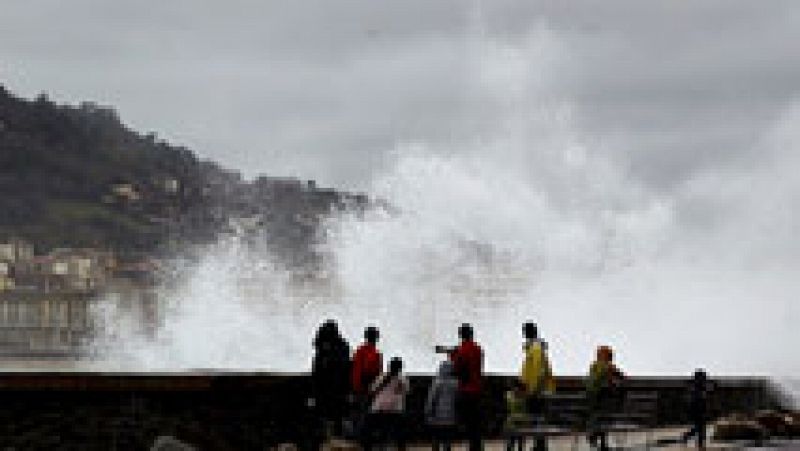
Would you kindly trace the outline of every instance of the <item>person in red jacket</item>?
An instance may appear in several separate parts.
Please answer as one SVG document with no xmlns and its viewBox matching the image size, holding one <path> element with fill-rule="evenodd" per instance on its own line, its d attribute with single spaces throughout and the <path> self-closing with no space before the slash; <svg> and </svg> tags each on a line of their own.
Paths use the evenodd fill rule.
<svg viewBox="0 0 800 451">
<path fill-rule="evenodd" d="M 478 451 L 482 449 L 481 432 L 482 423 L 481 414 L 481 406 L 483 359 L 483 353 L 481 348 L 474 340 L 474 331 L 470 324 L 465 323 L 458 329 L 461 344 L 450 354 L 450 358 L 454 365 L 454 372 L 458 379 L 457 412 L 460 422 L 464 428 L 468 438 L 470 451 Z"/>
<path fill-rule="evenodd" d="M 370 326 L 365 329 L 364 336 L 365 340 L 356 351 L 353 357 L 351 379 L 353 392 L 358 396 L 366 396 L 368 389 L 381 373 L 383 367 L 381 354 L 377 348 L 377 343 L 379 339 L 379 331 L 375 326 Z"/>
</svg>

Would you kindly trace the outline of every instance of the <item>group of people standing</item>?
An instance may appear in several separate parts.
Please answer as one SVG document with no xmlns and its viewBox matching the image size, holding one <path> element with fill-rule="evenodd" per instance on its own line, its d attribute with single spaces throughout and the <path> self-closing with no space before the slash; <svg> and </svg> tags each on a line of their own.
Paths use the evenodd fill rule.
<svg viewBox="0 0 800 451">
<path fill-rule="evenodd" d="M 358 438 L 365 449 L 369 450 L 376 441 L 396 443 L 400 449 L 404 448 L 406 427 L 406 397 L 410 390 L 409 380 L 403 375 L 403 360 L 398 357 L 391 358 L 385 371 L 383 357 L 378 347 L 381 332 L 372 325 L 364 330 L 364 340 L 351 356 L 349 346 L 332 319 L 321 324 L 314 341 L 315 350 L 311 373 L 313 404 L 318 415 L 325 423 L 328 436 L 352 435 Z M 463 323 L 458 329 L 459 345 L 454 347 L 436 347 L 436 352 L 447 354 L 428 390 L 424 411 L 425 422 L 431 434 L 435 451 L 441 448 L 449 451 L 451 442 L 458 436 L 467 438 L 470 451 L 482 450 L 483 351 L 476 341 L 473 326 Z M 535 323 L 523 323 L 523 359 L 519 375 L 506 393 L 506 428 L 513 431 L 516 426 L 545 420 L 548 396 L 555 391 L 555 380 L 548 355 L 548 345 L 540 337 Z M 586 377 L 586 391 L 589 414 L 587 420 L 588 439 L 592 445 L 607 450 L 606 437 L 599 424 L 601 417 L 624 378 L 623 373 L 614 365 L 612 349 L 601 345 Z M 507 450 L 523 449 L 524 437 L 508 433 Z M 546 450 L 544 438 L 536 438 L 533 450 Z"/>
<path fill-rule="evenodd" d="M 389 362 L 387 370 L 383 371 L 383 357 L 378 348 L 380 333 L 373 325 L 364 330 L 364 341 L 356 350 L 351 359 L 349 345 L 341 335 L 335 322 L 329 319 L 320 326 L 314 341 L 315 354 L 312 363 L 311 378 L 314 406 L 319 415 L 325 422 L 328 435 L 343 435 L 344 416 L 350 416 L 351 433 L 356 432 L 364 449 L 370 449 L 375 440 L 395 441 L 400 449 L 405 445 L 406 397 L 410 390 L 408 379 L 403 375 L 403 360 L 394 356 Z M 483 350 L 474 340 L 472 325 L 464 324 L 457 331 L 462 342 L 455 348 L 437 347 L 437 351 L 448 353 L 448 359 L 441 364 L 438 375 L 430 387 L 425 409 L 426 422 L 435 438 L 435 445 L 443 444 L 448 449 L 460 426 L 469 439 L 470 449 L 481 449 L 481 400 L 483 388 Z"/>
</svg>

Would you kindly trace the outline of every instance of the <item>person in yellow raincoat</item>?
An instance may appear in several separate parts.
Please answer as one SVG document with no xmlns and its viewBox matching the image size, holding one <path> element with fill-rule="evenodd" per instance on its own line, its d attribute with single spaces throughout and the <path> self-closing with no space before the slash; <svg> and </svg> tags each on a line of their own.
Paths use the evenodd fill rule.
<svg viewBox="0 0 800 451">
<path fill-rule="evenodd" d="M 539 338 L 537 325 L 532 322 L 526 322 L 523 326 L 523 335 L 525 339 L 524 350 L 524 358 L 520 374 L 520 380 L 524 384 L 527 398 L 527 407 L 532 419 L 539 422 L 543 422 L 546 415 L 546 396 L 555 392 L 555 382 L 547 352 L 547 344 Z M 542 437 L 535 440 L 534 450 L 547 450 L 546 440 Z"/>
</svg>

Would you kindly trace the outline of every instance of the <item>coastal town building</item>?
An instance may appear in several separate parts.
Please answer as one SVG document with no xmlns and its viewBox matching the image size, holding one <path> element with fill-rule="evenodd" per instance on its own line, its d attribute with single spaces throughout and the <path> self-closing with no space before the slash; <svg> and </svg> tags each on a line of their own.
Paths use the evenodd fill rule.
<svg viewBox="0 0 800 451">
<path fill-rule="evenodd" d="M 54 293 L 43 293 L 34 291 L 12 290 L 0 294 L 0 356 L 15 357 L 64 357 L 76 354 L 79 350 L 81 345 L 90 334 L 89 309 L 93 298 L 86 293 L 65 291 Z"/>
<path fill-rule="evenodd" d="M 155 179 L 154 184 L 160 188 L 164 194 L 175 195 L 179 193 L 180 189 L 180 181 L 176 178 L 169 176 L 164 176 Z"/>
<path fill-rule="evenodd" d="M 15 288 L 15 282 L 12 274 L 11 273 L 12 265 L 8 262 L 0 261 L 0 292 L 1 292 Z"/>
<path fill-rule="evenodd" d="M 34 248 L 32 244 L 20 238 L 12 238 L 0 244 L 0 261 L 14 263 L 30 261 L 34 255 Z"/>
<path fill-rule="evenodd" d="M 157 320 L 157 305 L 154 288 L 155 264 L 150 260 L 120 263 L 111 251 L 89 248 L 56 248 L 46 255 L 33 255 L 33 246 L 19 239 L 0 242 L 0 339 L 0 357 L 32 359 L 75 358 L 82 354 L 88 340 L 97 333 L 94 315 L 101 302 L 113 302 L 120 311 L 126 312 L 140 324 L 143 332 L 153 331 Z"/>
<path fill-rule="evenodd" d="M 141 197 L 138 191 L 134 185 L 129 183 L 117 183 L 119 184 L 114 184 L 111 188 L 112 193 L 118 198 L 123 199 L 130 202 L 138 201 Z"/>
</svg>

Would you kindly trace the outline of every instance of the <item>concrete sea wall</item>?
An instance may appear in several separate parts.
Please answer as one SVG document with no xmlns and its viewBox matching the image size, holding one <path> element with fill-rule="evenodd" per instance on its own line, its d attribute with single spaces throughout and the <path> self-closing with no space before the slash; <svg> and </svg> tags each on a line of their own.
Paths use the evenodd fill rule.
<svg viewBox="0 0 800 451">
<path fill-rule="evenodd" d="M 301 374 L 268 374 L 253 372 L 198 372 L 179 373 L 86 373 L 76 372 L 0 373 L 0 395 L 3 407 L 0 411 L 0 438 L 4 445 L 20 449 L 144 449 L 160 435 L 170 435 L 205 449 L 252 449 L 289 441 L 307 445 L 318 432 L 314 412 L 307 407 L 309 377 Z M 782 402 L 768 378 L 718 378 L 714 402 L 715 413 L 752 412 L 761 409 L 779 407 Z M 654 392 L 659 395 L 655 421 L 660 425 L 685 423 L 684 394 L 688 379 L 635 377 L 626 382 L 628 392 Z M 484 402 L 487 436 L 497 433 L 502 416 L 502 393 L 509 382 L 508 376 L 491 375 L 486 378 L 486 396 Z M 411 424 L 421 425 L 420 415 L 430 376 L 415 375 L 411 377 L 412 389 L 408 402 Z M 575 377 L 558 378 L 558 393 L 578 396 L 582 390 L 582 380 Z M 425 432 L 417 427 L 413 433 L 421 437 Z"/>
</svg>

